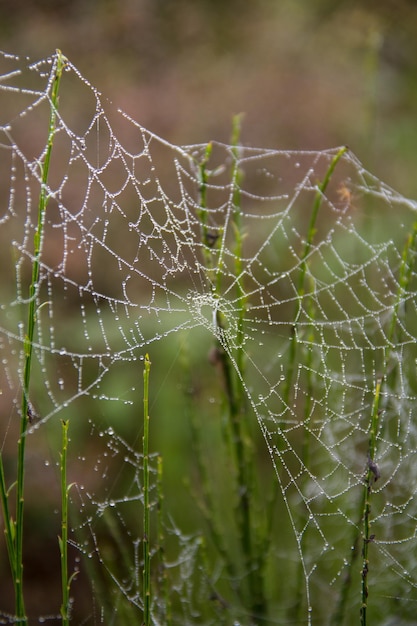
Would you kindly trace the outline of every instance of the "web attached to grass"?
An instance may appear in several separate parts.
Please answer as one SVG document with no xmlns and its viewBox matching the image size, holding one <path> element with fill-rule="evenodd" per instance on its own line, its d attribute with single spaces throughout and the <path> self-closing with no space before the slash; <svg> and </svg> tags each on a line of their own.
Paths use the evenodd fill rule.
<svg viewBox="0 0 417 626">
<path fill-rule="evenodd" d="M 340 157 L 324 192 L 320 186 L 340 149 L 319 151 L 268 150 L 219 144 L 175 146 L 151 133 L 110 103 L 68 62 L 63 78 L 50 174 L 38 289 L 35 359 L 29 402 L 33 408 L 31 435 L 58 418 L 82 421 L 107 446 L 94 467 L 99 483 L 78 490 L 83 505 L 76 526 L 85 539 L 73 539 L 79 552 L 97 557 L 121 595 L 134 606 L 141 607 L 139 576 L 141 565 L 140 539 L 129 527 L 124 507 L 130 500 L 141 502 L 141 454 L 117 432 L 122 416 L 141 407 L 141 360 L 149 351 L 154 367 L 186 339 L 193 361 L 210 369 L 207 356 L 210 343 L 225 352 L 241 378 L 250 418 L 262 437 L 255 439 L 257 452 L 273 470 L 272 486 L 278 487 L 271 534 L 284 533 L 284 541 L 267 554 L 286 581 L 271 573 L 268 584 L 274 622 L 284 623 L 297 603 L 297 575 L 301 572 L 301 613 L 293 623 L 330 623 L 346 601 L 348 623 L 356 623 L 361 603 L 363 531 L 363 500 L 368 474 L 371 499 L 371 533 L 368 537 L 370 606 L 382 625 L 395 615 L 409 623 L 417 601 L 416 548 L 417 517 L 416 338 L 417 332 L 415 242 L 416 206 L 369 173 L 349 150 Z M 0 315 L 2 450 L 6 451 L 19 411 L 27 311 L 42 162 L 46 147 L 55 57 L 36 63 L 3 54 L 0 60 L 1 239 L 2 287 Z M 216 574 L 204 575 L 205 559 L 198 537 L 181 532 L 173 515 L 164 531 L 177 540 L 178 555 L 165 566 L 179 572 L 168 594 L 177 594 L 179 623 L 212 623 L 200 607 L 215 598 L 218 614 L 227 615 L 229 602 L 216 595 Z M 115 535 L 101 543 L 99 526 L 112 510 L 133 554 L 129 577 L 117 560 Z M 115 478 L 103 470 L 103 460 L 120 456 L 129 490 L 118 494 Z M 369 455 L 370 429 L 380 382 L 373 459 Z M 211 387 L 201 402 L 223 408 Z M 155 623 L 163 623 L 165 602 L 154 608 Z M 111 430 L 96 425 L 107 416 L 112 418 Z M 246 615 L 237 613 L 236 623 L 253 623 Z M 318 207 L 317 219 L 309 231 L 314 206 Z M 290 600 L 283 610 L 280 588 Z M 183 413 L 171 416 L 175 422 L 188 419 Z M 160 488 L 155 472 L 154 497 Z"/>
</svg>

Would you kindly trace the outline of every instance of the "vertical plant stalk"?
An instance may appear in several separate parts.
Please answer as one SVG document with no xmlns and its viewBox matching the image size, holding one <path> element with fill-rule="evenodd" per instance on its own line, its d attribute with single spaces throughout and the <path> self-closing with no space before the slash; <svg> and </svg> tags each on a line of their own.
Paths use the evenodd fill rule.
<svg viewBox="0 0 417 626">
<path fill-rule="evenodd" d="M 245 235 L 242 223 L 241 194 L 241 188 L 243 173 L 239 165 L 239 147 L 242 115 L 237 115 L 233 118 L 232 139 L 232 153 L 234 161 L 232 175 L 232 189 L 234 249 L 234 279 L 236 283 L 236 292 L 238 307 L 237 329 L 234 376 L 235 382 L 235 406 L 230 405 L 230 414 L 232 423 L 233 439 L 235 441 L 238 469 L 239 502 L 241 525 L 241 544 L 249 576 L 251 607 L 255 616 L 261 617 L 266 611 L 266 603 L 263 578 L 264 553 L 260 551 L 260 544 L 266 546 L 265 537 L 261 538 L 259 528 L 255 527 L 254 510 L 253 450 L 249 433 L 248 414 L 243 383 L 245 375 L 244 328 L 247 305 L 243 281 L 243 243 Z"/>
<path fill-rule="evenodd" d="M 292 330 L 285 387 L 283 397 L 285 405 L 289 406 L 291 394 L 297 349 L 298 331 L 298 325 L 301 314 L 305 293 L 306 275 L 309 261 L 308 256 L 311 250 L 316 230 L 317 219 L 324 195 L 338 162 L 349 148 L 343 145 L 332 159 L 322 182 L 318 184 L 311 213 L 305 244 L 301 256 L 300 270 L 297 287 L 297 301 Z M 304 409 L 304 432 L 302 446 L 302 461 L 306 469 L 310 466 L 310 431 L 308 425 L 310 418 L 312 390 L 314 385 L 312 363 L 313 355 L 310 349 L 306 356 L 306 366 L 307 378 L 306 399 Z M 304 574 L 303 564 L 299 561 L 296 575 L 295 598 L 294 603 L 289 612 L 291 619 L 298 620 L 302 605 L 302 582 Z M 309 311 L 309 319 L 314 320 L 315 314 L 315 307 L 310 298 L 307 304 Z M 311 346 L 314 340 L 314 322 L 308 328 L 308 340 Z M 305 484 L 308 475 L 304 474 L 300 488 Z M 300 517 L 299 521 L 301 528 L 306 524 Z M 312 284 L 312 291 L 315 285 Z"/>
<path fill-rule="evenodd" d="M 393 348 L 394 337 L 400 313 L 400 307 L 409 284 L 411 276 L 413 264 L 412 256 L 416 254 L 417 228 L 417 222 L 415 222 L 406 240 L 402 253 L 397 292 L 393 307 L 393 311 L 387 334 L 387 344 L 380 383 L 377 387 L 377 393 L 374 398 L 372 417 L 375 411 L 380 411 L 381 388 L 387 384 L 387 374 L 389 367 L 390 356 Z M 352 546 L 346 572 L 341 589 L 338 602 L 330 623 L 334 626 L 340 626 L 344 622 L 348 597 L 353 578 L 352 573 L 355 562 L 359 556 L 360 532 L 355 528 L 352 538 Z M 375 483 L 379 472 L 374 458 L 375 450 L 375 440 L 372 451 L 368 444 L 368 462 L 367 473 L 372 466 Z M 366 510 L 366 504 L 369 500 L 368 487 L 365 487 L 359 504 L 360 522 L 364 519 L 364 514 Z M 361 620 L 366 618 L 366 607 L 363 615 L 361 614 Z M 368 558 L 368 543 L 366 549 L 366 558 Z M 362 576 L 365 571 L 362 567 Z M 365 482 L 370 477 L 366 476 Z M 362 586 L 365 583 L 362 578 Z M 389 384 L 391 387 L 392 380 Z M 375 420 L 379 417 L 376 415 Z"/>
<path fill-rule="evenodd" d="M 143 374 L 144 384 L 144 396 L 143 400 L 144 410 L 143 458 L 143 493 L 144 497 L 143 504 L 144 508 L 143 519 L 143 615 L 143 626 L 150 626 L 151 622 L 151 592 L 150 569 L 150 548 L 149 544 L 150 538 L 150 497 L 149 493 L 150 489 L 149 454 L 149 383 L 151 362 L 147 353 L 145 357 Z"/>
<path fill-rule="evenodd" d="M 363 559 L 362 566 L 361 601 L 360 620 L 361 626 L 367 626 L 367 612 L 369 591 L 368 584 L 369 560 L 369 546 L 375 536 L 370 532 L 371 524 L 371 505 L 372 485 L 377 481 L 380 476 L 379 469 L 375 461 L 377 429 L 379 414 L 379 407 L 381 386 L 382 380 L 378 379 L 376 386 L 371 418 L 368 452 L 368 462 L 365 476 L 364 495 L 363 526 L 363 540 L 362 555 Z"/>
<path fill-rule="evenodd" d="M 165 555 L 164 508 L 164 497 L 162 481 L 163 479 L 163 461 L 162 457 L 158 455 L 157 460 L 157 523 L 156 527 L 157 539 L 157 549 L 156 553 L 157 557 L 158 587 L 161 592 L 161 602 L 156 604 L 159 611 L 159 621 L 167 626 L 171 626 L 172 622 L 172 611 L 171 606 L 170 591 L 168 583 L 167 568 Z"/>
<path fill-rule="evenodd" d="M 415 222 L 404 246 L 399 274 L 399 282 L 397 294 L 393 307 L 393 313 L 387 335 L 388 342 L 384 360 L 382 377 L 377 382 L 372 410 L 368 452 L 368 461 L 365 479 L 363 517 L 363 542 L 362 555 L 363 559 L 361 588 L 362 592 L 360 617 L 362 626 L 367 626 L 367 614 L 369 591 L 368 583 L 369 561 L 369 544 L 374 540 L 374 535 L 370 533 L 371 522 L 370 518 L 372 486 L 380 476 L 379 468 L 375 461 L 377 428 L 379 419 L 380 411 L 381 387 L 387 384 L 387 379 L 390 357 L 393 346 L 393 341 L 399 317 L 400 307 L 409 284 L 413 265 L 411 256 L 415 253 L 417 234 L 417 222 Z"/>
<path fill-rule="evenodd" d="M 394 301 L 393 313 L 390 326 L 388 332 L 388 348 L 385 358 L 384 371 L 386 371 L 392 347 L 392 343 L 398 320 L 400 304 L 403 300 L 404 295 L 408 288 L 411 276 L 413 263 L 412 262 L 411 255 L 416 253 L 417 227 L 417 222 L 415 222 L 411 232 L 408 236 L 403 250 L 399 276 L 399 285 L 395 302 Z"/>
<path fill-rule="evenodd" d="M 216 497 L 213 493 L 210 468 L 205 461 L 202 444 L 201 429 L 201 416 L 192 404 L 192 394 L 185 392 L 186 410 L 186 415 L 190 423 L 192 444 L 197 466 L 197 470 L 200 481 L 198 489 L 194 496 L 209 532 L 214 546 L 225 564 L 228 577 L 230 581 L 237 581 L 239 577 L 239 571 L 237 566 L 236 559 L 230 558 L 229 551 L 228 538 L 225 533 L 223 520 L 214 515 Z M 182 361 L 182 369 L 184 371 L 185 389 L 192 389 L 188 351 L 185 341 L 181 349 Z M 246 598 L 244 590 L 241 585 L 237 585 L 233 588 L 242 604 Z M 226 441 L 226 448 L 230 449 L 230 439 L 228 430 L 223 429 L 223 436 Z M 220 359 L 219 348 L 215 347 L 211 353 L 211 358 Z M 207 566 L 206 572 L 210 571 Z M 218 489 L 216 484 L 214 490 Z"/>
<path fill-rule="evenodd" d="M 200 200 L 199 209 L 199 217 L 201 228 L 201 235 L 203 246 L 203 254 L 205 266 L 207 269 L 211 269 L 213 264 L 211 250 L 216 242 L 213 233 L 211 233 L 208 220 L 207 199 L 207 189 L 209 174 L 207 170 L 207 165 L 212 152 L 212 144 L 210 141 L 206 148 L 203 160 L 199 164 L 198 170 L 199 178 L 199 196 Z"/>
<path fill-rule="evenodd" d="M 312 402 L 314 385 L 313 352 L 311 348 L 307 351 L 305 364 L 307 377 L 306 384 L 306 395 L 304 407 L 304 415 L 301 460 L 305 470 L 309 469 L 311 461 L 311 433 L 310 426 Z M 294 604 L 289 613 L 290 618 L 296 622 L 301 619 L 301 611 L 303 604 L 303 591 L 304 567 L 300 558 L 297 565 Z M 294 511 L 294 519 L 298 521 L 300 528 L 305 527 L 306 538 L 304 542 L 307 547 L 307 539 L 308 535 L 306 515 L 304 511 L 300 512 Z M 307 471 L 304 471 L 300 479 L 300 488 L 301 492 L 305 492 L 309 478 Z M 314 344 L 314 327 L 313 321 L 309 327 L 309 332 L 307 339 L 311 346 Z M 309 299 L 308 306 L 310 319 L 314 321 L 316 311 L 313 302 Z"/>
<path fill-rule="evenodd" d="M 236 364 L 239 375 L 238 386 L 240 387 L 239 394 L 242 403 L 244 398 L 243 389 L 240 383 L 244 376 L 244 353 L 243 349 L 244 335 L 244 318 L 246 311 L 246 299 L 242 280 L 243 270 L 242 256 L 244 235 L 242 226 L 241 211 L 241 193 L 240 191 L 243 175 L 238 163 L 239 152 L 239 145 L 241 125 L 241 115 L 237 115 L 233 119 L 232 146 L 232 152 L 234 160 L 234 164 L 232 176 L 232 182 L 233 194 L 232 198 L 233 206 L 233 225 L 235 241 L 234 256 L 235 260 L 234 265 L 234 273 L 236 284 L 237 299 L 238 305 L 237 338 Z"/>
<path fill-rule="evenodd" d="M 23 542 L 25 455 L 26 432 L 30 418 L 31 410 L 29 402 L 32 356 L 36 322 L 37 298 L 40 270 L 40 259 L 42 248 L 45 218 L 45 213 L 49 198 L 48 191 L 48 179 L 52 150 L 56 129 L 56 122 L 60 81 L 66 60 L 61 51 L 57 50 L 53 72 L 50 103 L 51 108 L 47 143 L 44 158 L 40 164 L 41 170 L 41 187 L 38 206 L 38 214 L 37 225 L 34 236 L 34 247 L 31 282 L 29 289 L 29 306 L 27 324 L 27 330 L 24 340 L 24 369 L 23 373 L 20 430 L 17 458 L 16 503 L 16 521 L 12 519 L 8 504 L 9 491 L 6 486 L 3 463 L 0 456 L 0 485 L 3 513 L 5 520 L 6 541 L 15 591 L 16 624 L 25 624 L 27 620 L 25 611 L 23 587 Z"/>
<path fill-rule="evenodd" d="M 342 146 L 332 160 L 323 180 L 317 187 L 308 229 L 307 233 L 307 237 L 301 257 L 300 271 L 297 288 L 297 302 L 292 329 L 287 375 L 286 376 L 286 384 L 283 396 L 284 402 L 288 407 L 290 399 L 295 363 L 297 344 L 297 330 L 299 319 L 301 314 L 305 288 L 305 277 L 308 266 L 308 258 L 313 242 L 316 231 L 316 224 L 323 197 L 337 165 L 341 158 L 348 150 L 347 146 Z"/>
<path fill-rule="evenodd" d="M 266 613 L 266 604 L 263 588 L 263 570 L 264 554 L 257 554 L 257 545 L 261 543 L 258 536 L 260 530 L 253 525 L 253 462 L 252 443 L 249 438 L 243 381 L 245 364 L 244 349 L 244 323 L 246 308 L 246 297 L 244 293 L 242 259 L 242 250 L 244 235 L 241 220 L 241 196 L 240 191 L 242 172 L 239 166 L 240 115 L 233 119 L 232 146 L 232 155 L 233 159 L 231 180 L 232 228 L 234 240 L 234 279 L 237 298 L 237 325 L 236 348 L 232 349 L 228 342 L 227 331 L 227 321 L 218 309 L 216 313 L 216 359 L 220 366 L 224 385 L 235 464 L 238 500 L 235 516 L 244 568 L 248 578 L 248 589 L 243 595 L 254 616 Z M 219 252 L 219 238 L 213 239 L 208 220 L 207 189 L 209 177 L 207 166 L 211 153 L 212 147 L 209 143 L 202 161 L 199 165 L 199 217 L 202 231 L 203 257 L 208 277 L 217 296 L 221 296 L 222 256 Z M 230 554 L 226 559 L 227 568 L 230 573 L 235 569 L 233 558 Z M 210 504 L 209 491 L 205 491 L 205 504 Z M 216 526 L 211 523 L 211 530 L 216 541 Z M 222 542 L 218 542 L 217 547 L 223 556 Z"/>
<path fill-rule="evenodd" d="M 60 458 L 61 496 L 61 535 L 58 539 L 60 552 L 61 564 L 62 600 L 61 612 L 62 622 L 63 626 L 68 626 L 70 619 L 70 591 L 71 583 L 77 574 L 77 570 L 68 578 L 68 514 L 69 492 L 74 483 L 67 485 L 67 464 L 68 434 L 69 422 L 62 420 L 62 438 Z"/>
</svg>

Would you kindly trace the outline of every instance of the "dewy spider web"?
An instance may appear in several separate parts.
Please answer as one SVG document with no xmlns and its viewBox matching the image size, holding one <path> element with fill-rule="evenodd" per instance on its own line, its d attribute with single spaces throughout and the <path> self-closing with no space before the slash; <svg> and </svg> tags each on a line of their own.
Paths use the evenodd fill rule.
<svg viewBox="0 0 417 626">
<path fill-rule="evenodd" d="M 83 414 L 81 402 L 137 404 L 138 390 L 133 383 L 112 392 L 114 372 L 127 370 L 148 351 L 176 336 L 213 337 L 226 352 L 236 368 L 236 350 L 245 355 L 244 390 L 266 445 L 292 531 L 296 555 L 277 558 L 300 560 L 305 610 L 304 623 L 324 622 L 335 611 L 345 576 L 357 574 L 356 590 L 361 586 L 361 559 L 349 570 L 355 536 L 361 538 L 361 500 L 368 468 L 376 479 L 372 485 L 372 593 L 382 607 L 378 623 L 384 623 L 387 598 L 394 598 L 400 616 L 412 615 L 417 597 L 415 563 L 417 504 L 415 408 L 417 397 L 415 377 L 417 320 L 414 227 L 416 207 L 366 171 L 348 150 L 342 155 L 322 197 L 310 247 L 306 246 L 311 213 L 323 180 L 338 151 L 278 151 L 214 144 L 208 159 L 207 145 L 175 146 L 151 133 L 105 100 L 68 61 L 63 79 L 51 170 L 37 301 L 37 332 L 30 402 L 39 415 L 29 428 L 32 433 L 53 417 Z M 2 289 L 0 317 L 2 416 L 11 416 L 21 384 L 27 298 L 42 160 L 49 113 L 53 58 L 34 64 L 3 54 L 0 80 Z M 140 463 L 124 440 L 109 434 L 110 448 L 124 454 L 133 468 L 132 491 L 137 484 Z M 374 460 L 368 458 L 369 433 L 377 386 L 382 377 Z M 121 500 L 90 498 L 97 517 L 107 508 L 121 506 Z M 240 253 L 236 247 L 236 190 L 239 194 L 240 229 L 244 236 Z M 103 560 L 90 518 L 80 521 L 80 528 L 91 528 L 92 550 Z M 141 603 L 114 572 L 110 573 L 122 593 Z M 5 417 L 1 449 L 5 449 L 12 420 Z M 202 163 L 206 162 L 205 204 L 202 208 Z M 191 614 L 182 613 L 183 623 L 193 623 Z"/>
</svg>

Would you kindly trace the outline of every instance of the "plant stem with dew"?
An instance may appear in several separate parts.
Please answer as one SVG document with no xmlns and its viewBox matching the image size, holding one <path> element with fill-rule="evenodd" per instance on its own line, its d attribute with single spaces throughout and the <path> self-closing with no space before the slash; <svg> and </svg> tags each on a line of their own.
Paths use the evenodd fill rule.
<svg viewBox="0 0 417 626">
<path fill-rule="evenodd" d="M 150 535 L 150 500 L 149 496 L 150 484 L 149 459 L 149 382 L 151 362 L 147 353 L 145 356 L 143 373 L 144 385 L 144 395 L 143 399 L 144 411 L 143 457 L 143 490 L 144 498 L 143 505 L 144 509 L 143 526 L 144 530 L 143 545 L 143 626 L 150 626 L 151 622 L 151 617 L 150 613 L 151 601 L 150 568 L 150 549 L 149 545 Z"/>
<path fill-rule="evenodd" d="M 24 490 L 26 431 L 31 418 L 31 409 L 29 398 L 32 358 L 38 303 L 37 299 L 40 271 L 40 259 L 43 241 L 46 208 L 49 200 L 48 185 L 48 177 L 52 151 L 56 129 L 56 122 L 59 98 L 58 96 L 61 77 L 67 61 L 59 49 L 57 50 L 53 69 L 51 75 L 50 117 L 47 142 L 43 161 L 40 161 L 41 175 L 41 187 L 38 205 L 37 225 L 34 235 L 34 247 L 31 282 L 29 289 L 29 306 L 27 322 L 27 330 L 24 340 L 24 366 L 22 386 L 20 433 L 18 444 L 16 492 L 16 521 L 11 520 L 8 502 L 9 491 L 6 486 L 3 463 L 0 456 L 0 483 L 1 497 L 5 522 L 6 540 L 15 593 L 15 620 L 17 624 L 27 624 L 27 619 L 25 609 L 23 586 L 23 537 L 24 515 Z"/>
</svg>

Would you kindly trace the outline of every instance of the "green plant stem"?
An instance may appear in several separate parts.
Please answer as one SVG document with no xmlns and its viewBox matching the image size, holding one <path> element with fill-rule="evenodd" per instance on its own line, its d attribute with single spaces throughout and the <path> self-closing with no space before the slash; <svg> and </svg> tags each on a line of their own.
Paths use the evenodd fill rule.
<svg viewBox="0 0 417 626">
<path fill-rule="evenodd" d="M 59 542 L 61 561 L 62 604 L 61 608 L 62 624 L 65 626 L 69 623 L 69 597 L 68 574 L 68 556 L 67 552 L 68 528 L 68 501 L 67 478 L 67 459 L 68 437 L 68 422 L 62 420 L 62 440 L 60 460 L 61 492 L 61 535 Z"/>
<path fill-rule="evenodd" d="M 399 276 L 399 285 L 395 302 L 394 301 L 393 313 L 390 326 L 388 332 L 388 348 L 385 359 L 384 370 L 385 371 L 387 367 L 395 331 L 399 314 L 399 308 L 410 281 L 412 271 L 411 254 L 415 252 L 417 237 L 417 221 L 413 225 L 411 233 L 408 236 L 403 250 Z"/>
<path fill-rule="evenodd" d="M 172 625 L 172 611 L 169 584 L 168 586 L 167 565 L 165 555 L 164 509 L 163 476 L 163 458 L 158 455 L 157 460 L 157 521 L 156 525 L 157 543 L 157 549 L 156 553 L 157 559 L 158 584 L 161 591 L 162 602 L 157 604 L 157 609 L 159 609 L 159 621 L 166 626 Z"/>
<path fill-rule="evenodd" d="M 379 416 L 379 407 L 381 386 L 382 380 L 378 379 L 376 386 L 374 400 L 372 410 L 368 450 L 368 461 L 365 479 L 364 491 L 363 530 L 363 542 L 362 555 L 363 559 L 362 570 L 362 581 L 361 585 L 362 599 L 360 614 L 360 622 L 361 626 L 367 626 L 367 612 L 369 592 L 368 583 L 369 561 L 369 545 L 373 540 L 374 536 L 370 533 L 371 523 L 370 517 L 371 509 L 371 502 L 372 486 L 379 477 L 379 469 L 375 462 L 377 428 Z"/>
<path fill-rule="evenodd" d="M 232 152 L 234 159 L 232 178 L 233 228 L 235 241 L 234 254 L 234 274 L 236 283 L 236 287 L 238 308 L 237 333 L 236 342 L 237 346 L 236 353 L 236 368 L 238 375 L 237 383 L 238 393 L 242 401 L 244 396 L 241 382 L 244 377 L 244 352 L 243 348 L 244 338 L 244 319 L 246 311 L 246 300 L 242 278 L 243 272 L 243 263 L 242 258 L 244 234 L 242 226 L 241 205 L 241 194 L 240 190 L 243 176 L 243 172 L 239 166 L 238 159 L 239 142 L 240 136 L 241 115 L 236 115 L 233 119 L 232 146 Z"/>
<path fill-rule="evenodd" d="M 207 144 L 203 160 L 200 163 L 198 168 L 199 178 L 199 193 L 200 203 L 199 216 L 202 232 L 202 240 L 205 247 L 204 251 L 206 267 L 210 262 L 210 255 L 206 256 L 209 246 L 209 230 L 207 206 L 207 189 L 208 179 L 207 164 L 210 158 L 212 151 L 212 144 L 211 142 Z"/>
<path fill-rule="evenodd" d="M 190 424 L 192 444 L 196 460 L 198 473 L 200 481 L 194 496 L 209 532 L 214 546 L 225 564 L 229 580 L 234 582 L 240 579 L 236 559 L 230 556 L 228 538 L 224 529 L 224 521 L 216 516 L 215 498 L 210 480 L 211 474 L 211 469 L 205 461 L 202 444 L 203 440 L 201 433 L 202 415 L 192 404 L 192 394 L 185 392 L 186 414 Z M 185 340 L 181 347 L 182 361 L 182 368 L 184 372 L 184 389 L 192 389 L 192 382 L 190 374 L 190 366 L 187 346 Z M 245 591 L 241 585 L 232 584 L 233 588 L 241 602 L 246 601 Z M 228 431 L 223 433 L 224 438 L 227 439 L 226 448 L 230 450 Z M 219 347 L 214 348 L 216 359 L 220 359 Z M 217 484 L 214 489 L 218 489 Z"/>
<path fill-rule="evenodd" d="M 236 283 L 237 307 L 237 326 L 236 347 L 234 355 L 235 367 L 233 368 L 230 357 L 230 350 L 223 352 L 223 368 L 226 382 L 234 373 L 234 385 L 229 381 L 230 392 L 229 397 L 235 396 L 233 402 L 229 401 L 229 407 L 233 437 L 235 445 L 237 461 L 240 517 L 241 523 L 241 544 L 249 576 L 251 607 L 254 613 L 262 613 L 266 610 L 262 587 L 262 574 L 255 547 L 256 540 L 252 517 L 253 509 L 253 484 L 251 469 L 253 461 L 251 453 L 251 443 L 249 439 L 247 422 L 248 414 L 245 408 L 245 398 L 243 383 L 245 373 L 244 334 L 244 322 L 246 310 L 246 300 L 242 278 L 243 274 L 243 261 L 242 263 L 244 234 L 242 223 L 241 196 L 241 186 L 243 178 L 243 173 L 239 165 L 239 146 L 242 115 L 237 115 L 233 117 L 232 138 L 231 142 L 233 159 L 232 180 L 232 194 L 233 216 L 232 223 L 234 239 L 234 279 Z"/>
<path fill-rule="evenodd" d="M 150 500 L 149 493 L 150 487 L 149 464 L 149 381 L 151 364 L 148 353 L 145 356 L 143 376 L 144 380 L 144 397 L 143 401 L 144 409 L 143 459 L 143 484 L 144 504 L 143 525 L 144 529 L 143 544 L 143 626 L 150 626 L 151 620 L 151 616 L 150 612 L 151 602 L 150 565 L 150 549 L 149 545 L 150 537 Z"/>
<path fill-rule="evenodd" d="M 324 195 L 338 162 L 348 149 L 344 145 L 332 159 L 323 180 L 317 187 L 307 233 L 307 238 L 301 256 L 300 271 L 297 286 L 297 302 L 292 329 L 287 372 L 283 398 L 285 405 L 289 407 L 295 364 L 298 340 L 298 325 L 304 300 L 306 276 L 309 261 L 308 257 L 315 237 L 317 219 Z M 313 355 L 310 349 L 306 357 L 307 386 L 306 393 L 306 400 L 304 408 L 304 422 L 305 426 L 302 447 L 302 461 L 306 469 L 310 466 L 310 432 L 308 426 L 310 418 L 312 391 L 314 383 L 312 376 L 313 369 L 312 364 Z M 301 561 L 297 566 L 296 583 L 296 595 L 294 604 L 290 612 L 293 619 L 298 619 L 302 603 L 302 581 L 304 573 Z M 307 304 L 310 320 L 314 320 L 315 310 L 314 305 L 310 298 Z M 308 329 L 309 335 L 308 340 L 311 346 L 314 342 L 314 324 L 312 321 Z M 301 481 L 305 484 L 307 477 L 305 473 Z M 300 526 L 304 526 L 304 521 L 299 519 Z M 314 283 L 311 288 L 314 289 Z"/>
<path fill-rule="evenodd" d="M 399 273 L 398 288 L 393 307 L 393 311 L 387 334 L 387 347 L 385 353 L 381 378 L 377 385 L 372 412 L 371 434 L 368 446 L 368 464 L 364 491 L 359 503 L 360 518 L 365 528 L 362 539 L 364 541 L 362 555 L 364 559 L 362 571 L 362 596 L 369 592 L 367 586 L 368 548 L 369 544 L 370 480 L 375 482 L 375 471 L 378 472 L 374 457 L 375 456 L 376 428 L 380 406 L 381 390 L 387 383 L 387 375 L 394 338 L 400 313 L 400 305 L 404 300 L 404 296 L 408 288 L 412 273 L 412 256 L 415 252 L 417 237 L 417 222 L 415 222 L 403 248 L 402 257 Z M 354 564 L 359 554 L 360 531 L 355 528 L 352 538 L 352 546 L 345 576 L 342 584 L 338 602 L 330 623 L 334 626 L 339 626 L 343 623 L 348 596 L 353 578 L 352 573 Z M 365 605 L 361 612 L 361 623 L 367 619 L 367 606 Z"/>
<path fill-rule="evenodd" d="M 66 59 L 58 49 L 57 51 L 53 72 L 50 103 L 51 109 L 47 143 L 44 159 L 41 165 L 41 189 L 39 199 L 37 225 L 34 236 L 34 247 L 31 282 L 29 289 L 29 306 L 27 322 L 27 330 L 24 340 L 24 366 L 22 388 L 20 435 L 18 440 L 16 494 L 16 521 L 12 519 L 8 504 L 9 491 L 6 486 L 2 457 L 0 457 L 0 485 L 3 514 L 5 522 L 6 541 L 15 591 L 15 618 L 17 624 L 25 624 L 27 620 L 25 610 L 23 587 L 23 543 L 24 509 L 25 447 L 26 443 L 26 433 L 30 417 L 31 410 L 28 398 L 30 386 L 33 345 L 36 323 L 37 299 L 37 293 L 40 271 L 40 260 L 44 231 L 45 213 L 49 198 L 48 191 L 48 179 L 52 150 L 56 128 L 59 86 Z"/>
<path fill-rule="evenodd" d="M 347 146 L 342 146 L 333 158 L 322 182 L 318 184 L 315 196 L 304 248 L 301 257 L 300 272 L 297 287 L 297 301 L 292 330 L 289 356 L 288 361 L 289 362 L 286 378 L 286 384 L 283 396 L 284 402 L 288 407 L 290 399 L 296 355 L 297 341 L 297 330 L 299 319 L 301 314 L 305 287 L 305 277 L 308 266 L 308 258 L 316 231 L 316 224 L 319 211 L 323 198 L 336 166 L 341 158 L 348 150 Z"/>
<path fill-rule="evenodd" d="M 61 537 L 59 537 L 59 543 L 61 563 L 62 602 L 61 610 L 62 622 L 63 626 L 68 626 L 70 618 L 70 596 L 69 596 L 71 584 L 77 573 L 76 571 L 68 578 L 68 512 L 69 492 L 73 484 L 67 485 L 67 463 L 68 435 L 69 421 L 62 421 L 62 440 L 60 458 L 61 496 Z"/>
<path fill-rule="evenodd" d="M 306 383 L 306 395 L 304 409 L 304 422 L 301 457 L 302 462 L 305 469 L 310 469 L 311 457 L 311 432 L 310 427 L 311 413 L 314 383 L 313 352 L 310 348 L 307 352 L 305 365 L 307 378 Z M 299 621 L 303 602 L 303 586 L 304 570 L 303 563 L 299 560 L 297 567 L 295 590 L 295 600 L 290 612 L 290 616 L 295 621 Z M 309 311 L 309 316 L 312 321 L 307 339 L 311 347 L 314 345 L 314 324 L 315 308 L 313 303 L 310 298 L 308 305 Z M 298 521 L 300 528 L 307 526 L 306 514 L 304 510 L 299 512 L 294 512 L 294 519 Z M 304 471 L 300 479 L 300 489 L 305 494 L 309 477 L 307 471 Z M 307 544 L 308 536 L 308 529 L 306 529 L 305 544 Z"/>
<path fill-rule="evenodd" d="M 362 554 L 363 558 L 362 573 L 362 601 L 360 614 L 361 626 L 367 626 L 367 612 L 369 591 L 368 584 L 369 560 L 369 545 L 373 540 L 373 536 L 370 532 L 370 519 L 372 486 L 379 477 L 379 470 L 375 460 L 377 427 L 380 413 L 381 395 L 381 389 L 386 383 L 395 330 L 398 322 L 400 305 L 408 288 L 412 270 L 411 254 L 415 251 L 417 236 L 417 222 L 415 222 L 404 246 L 399 274 L 399 284 L 390 324 L 387 335 L 388 341 L 384 359 L 382 375 L 377 382 L 372 410 L 368 452 L 368 462 L 365 480 L 363 514 L 363 543 Z"/>
<path fill-rule="evenodd" d="M 230 345 L 227 332 L 228 321 L 220 311 L 216 311 L 216 345 L 215 349 L 224 385 L 235 470 L 237 493 L 238 498 L 235 517 L 244 569 L 248 576 L 248 590 L 242 594 L 254 614 L 262 614 L 266 609 L 263 590 L 263 556 L 256 555 L 256 546 L 265 541 L 259 541 L 258 529 L 254 527 L 253 510 L 252 442 L 250 440 L 247 420 L 248 416 L 245 405 L 244 376 L 245 363 L 244 340 L 244 328 L 246 308 L 246 298 L 244 290 L 242 253 L 244 237 L 241 208 L 241 183 L 243 174 L 239 166 L 239 141 L 241 116 L 235 116 L 233 120 L 232 145 L 231 153 L 233 158 L 230 189 L 230 200 L 232 211 L 231 227 L 234 242 L 233 253 L 234 263 L 233 272 L 236 295 L 237 329 L 234 346 Z M 220 245 L 219 229 L 213 230 L 208 220 L 209 216 L 207 196 L 209 176 L 208 164 L 212 151 L 212 143 L 207 146 L 203 159 L 198 165 L 199 187 L 199 217 L 201 228 L 203 259 L 209 283 L 216 297 L 221 298 L 222 255 Z M 226 555 L 226 562 L 229 572 L 235 571 L 234 557 Z M 211 507 L 210 489 L 206 485 L 203 505 Z M 209 525 L 215 541 L 217 533 L 216 524 Z M 225 558 L 223 542 L 217 542 L 218 548 Z M 207 483 L 207 474 L 203 468 L 202 475 Z M 206 511 L 206 518 L 210 514 Z"/>
<path fill-rule="evenodd" d="M 236 115 L 233 119 L 232 138 L 231 142 L 233 161 L 231 182 L 232 196 L 232 223 L 234 242 L 234 274 L 237 308 L 237 321 L 236 348 L 232 351 L 225 341 L 220 348 L 222 366 L 229 407 L 229 415 L 236 458 L 239 501 L 237 515 L 241 544 L 241 548 L 248 577 L 250 607 L 255 619 L 266 613 L 266 602 L 264 593 L 263 574 L 264 554 L 258 554 L 258 548 L 265 543 L 265 538 L 261 539 L 259 529 L 255 526 L 254 509 L 254 501 L 253 458 L 252 443 L 249 433 L 248 412 L 246 408 L 245 392 L 243 383 L 245 375 L 244 328 L 247 305 L 243 281 L 243 244 L 245 235 L 242 223 L 241 192 L 243 173 L 239 165 L 239 146 L 242 115 Z"/>
</svg>

